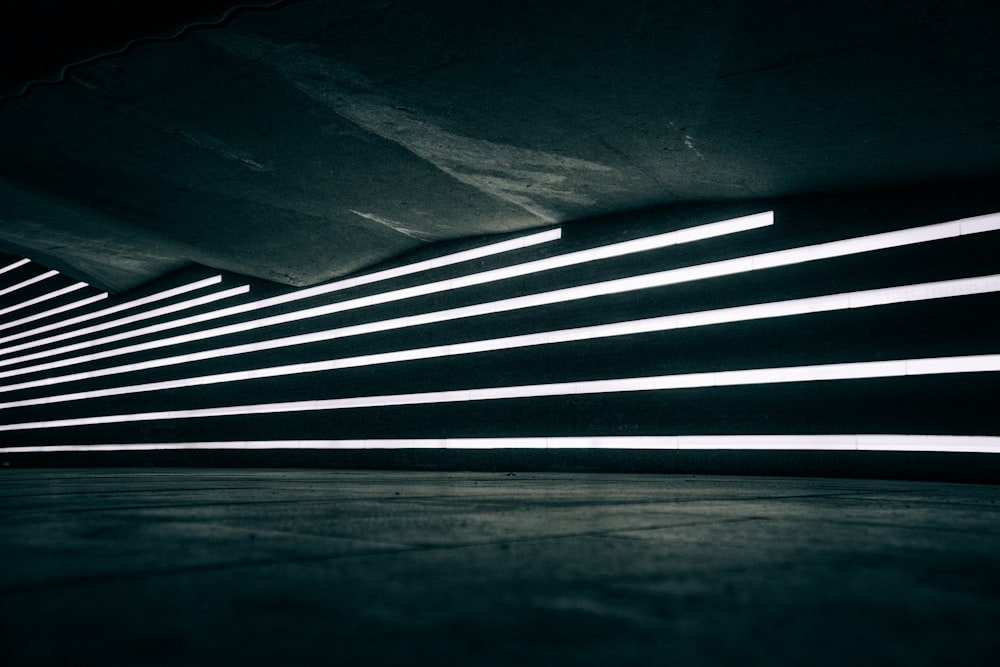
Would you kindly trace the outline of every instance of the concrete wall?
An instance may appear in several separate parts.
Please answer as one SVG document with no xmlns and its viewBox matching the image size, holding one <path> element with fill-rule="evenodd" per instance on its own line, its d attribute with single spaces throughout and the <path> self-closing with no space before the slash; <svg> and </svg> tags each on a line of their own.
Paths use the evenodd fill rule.
<svg viewBox="0 0 1000 667">
<path fill-rule="evenodd" d="M 996 367 L 1000 278 L 907 291 L 907 302 L 620 335 L 421 359 L 294 373 L 292 366 L 697 312 L 902 286 L 985 277 L 999 273 L 1000 233 L 993 218 L 952 226 L 953 237 L 923 241 L 916 230 L 897 236 L 897 247 L 641 289 L 340 337 L 258 351 L 229 348 L 387 321 L 655 273 L 949 222 L 1000 210 L 988 184 L 739 204 L 687 206 L 565 225 L 555 240 L 303 298 L 308 292 L 225 274 L 217 283 L 69 325 L 64 322 L 219 275 L 196 267 L 139 289 L 12 327 L 10 322 L 94 295 L 89 287 L 5 314 L 0 332 L 0 442 L 6 460 L 32 460 L 23 453 L 126 446 L 271 448 L 268 464 L 293 463 L 295 448 L 355 449 L 386 447 L 381 463 L 435 461 L 443 447 L 498 446 L 523 449 L 570 445 L 574 450 L 549 451 L 548 461 L 573 460 L 579 449 L 623 448 L 645 450 L 720 447 L 833 451 L 917 449 L 983 453 L 997 450 L 1000 421 L 994 406 L 1000 379 Z M 445 281 L 773 210 L 769 226 L 451 289 Z M 796 367 L 839 364 L 968 357 L 962 372 L 900 373 L 896 367 L 861 366 L 859 378 L 791 382 L 787 369 L 771 382 L 721 375 L 731 385 L 635 391 L 634 378 Z M 398 268 L 529 235 L 523 234 L 435 246 L 360 275 Z M 2 310 L 73 282 L 58 275 L 0 296 Z M 533 387 L 522 397 L 478 401 L 440 392 L 499 387 Z M 199 377 L 280 368 L 273 377 L 197 384 Z M 2 291 L 47 270 L 27 264 L 0 275 Z M 411 395 L 383 407 L 330 400 Z M 396 292 L 433 284 L 443 287 L 418 297 Z M 303 314 L 341 303 L 353 304 L 347 309 L 303 318 Z M 260 461 L 261 453 L 237 452 L 229 460 Z M 285 315 L 290 321 L 253 327 L 253 321 Z M 626 385 L 596 387 L 586 382 L 624 378 Z M 154 366 L 108 374 L 108 369 L 146 362 Z M 754 455 L 735 450 L 729 460 L 754 461 Z M 952 438 L 874 438 L 870 436 L 963 436 Z M 202 410 L 225 407 L 232 414 L 208 416 Z M 218 296 L 210 303 L 191 305 L 192 298 Z M 242 312 L 221 316 L 223 309 L 246 305 Z M 517 459 L 493 453 L 494 464 Z M 248 292 L 219 297 L 248 284 Z M 957 287 L 982 293 L 953 295 Z M 191 340 L 162 344 L 189 333 Z M 353 301 L 370 296 L 385 303 Z M 275 297 L 293 300 L 268 306 Z"/>
</svg>

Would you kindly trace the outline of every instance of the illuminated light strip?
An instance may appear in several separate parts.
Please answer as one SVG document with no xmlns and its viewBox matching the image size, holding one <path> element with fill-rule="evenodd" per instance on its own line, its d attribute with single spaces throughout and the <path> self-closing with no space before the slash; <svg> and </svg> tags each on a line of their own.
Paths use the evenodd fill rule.
<svg viewBox="0 0 1000 667">
<path fill-rule="evenodd" d="M 204 305 L 250 292 L 249 284 L 195 298 L 136 315 L 125 319 L 144 319 L 148 316 L 157 316 Z M 39 357 L 79 350 L 106 344 L 118 338 L 116 335 L 68 345 L 63 347 L 4 360 L 0 360 L 0 366 L 13 364 Z M 1 373 L 0 377 L 25 373 L 40 370 L 42 366 L 35 366 Z M 46 367 L 50 366 L 71 365 L 65 362 L 79 363 L 77 358 L 41 365 Z M 116 356 L 106 353 L 93 353 L 87 356 L 97 359 L 107 356 Z M 119 335 L 129 337 L 137 335 L 134 331 Z M 118 354 L 121 348 L 107 352 Z"/>
<path fill-rule="evenodd" d="M 773 224 L 773 211 L 742 217 L 608 245 L 476 274 L 480 278 L 468 284 L 479 284 L 577 264 L 690 242 L 763 227 Z M 561 239 L 562 229 L 554 229 L 517 238 L 369 274 L 350 278 L 266 299 L 234 312 L 246 312 L 313 297 L 482 258 Z M 464 278 L 441 282 L 452 283 L 456 280 L 472 280 L 471 275 Z"/>
<path fill-rule="evenodd" d="M 83 363 L 134 352 L 149 350 L 277 325 L 481 284 L 630 253 L 742 231 L 772 224 L 773 214 L 769 212 L 659 235 L 652 241 L 641 239 L 469 275 L 297 311 L 124 347 L 74 358 L 51 362 L 0 373 L 0 378 L 10 377 Z M 276 299 L 263 300 L 109 336 L 83 344 L 71 345 L 0 361 L 0 366 L 10 365 L 73 351 L 96 345 L 102 345 L 245 312 L 274 304 Z M 483 309 L 482 305 L 473 308 Z"/>
<path fill-rule="evenodd" d="M 267 307 L 321 295 L 443 267 L 557 240 L 561 238 L 561 229 L 553 229 L 505 241 L 418 262 L 399 267 L 341 280 L 270 298 L 257 303 L 254 309 Z"/>
<path fill-rule="evenodd" d="M 26 337 L 42 334 L 53 330 L 78 324 L 93 319 L 103 317 L 182 294 L 220 283 L 222 279 L 221 274 L 189 284 L 123 303 L 101 310 L 92 312 L 73 318 L 61 321 L 9 336 L 0 339 L 0 344 L 6 343 Z M 71 335 L 67 334 L 62 338 L 53 337 L 31 344 L 38 345 L 48 342 L 55 342 Z M 72 335 L 81 335 L 92 331 L 88 329 L 74 331 Z M 23 347 L 19 347 L 0 351 L 0 355 L 12 352 Z M 12 325 L 4 325 L 0 328 L 5 328 Z M 41 316 L 32 316 L 36 318 Z"/>
<path fill-rule="evenodd" d="M 873 434 L 858 436 L 858 451 L 933 452 L 988 453 L 1000 453 L 1000 438 L 987 436 L 932 436 L 907 434 L 899 435 Z"/>
<path fill-rule="evenodd" d="M 0 296 L 19 290 L 52 277 L 59 275 L 58 271 L 52 270 L 33 277 L 22 282 L 0 290 Z"/>
<path fill-rule="evenodd" d="M 21 302 L 17 304 L 0 310 L 0 316 L 29 307 L 36 304 L 52 299 L 88 286 L 88 283 L 80 282 L 69 286 L 62 288 L 50 293 Z"/>
<path fill-rule="evenodd" d="M 538 437 L 510 438 L 375 439 L 335 440 L 219 441 L 180 443 L 139 443 L 0 447 L 0 454 L 79 452 L 150 451 L 177 450 L 333 450 L 436 449 L 469 450 L 502 449 L 599 449 L 622 450 L 687 450 L 877 451 L 958 453 L 1000 453 L 1000 437 L 990 436 L 861 434 L 857 435 L 746 435 Z"/>
<path fill-rule="evenodd" d="M 466 276 L 414 288 L 414 296 L 445 291 L 437 286 L 447 283 L 446 289 L 457 289 L 540 272 L 573 266 L 594 261 L 658 249 L 760 228 L 773 225 L 773 211 L 760 213 L 632 240 L 564 254 Z M 419 291 L 430 288 L 427 292 Z"/>
<path fill-rule="evenodd" d="M 206 302 L 195 303 L 198 300 L 189 300 L 138 313 L 111 321 L 74 330 L 53 336 L 24 343 L 0 350 L 0 356 L 93 333 L 188 309 Z M 77 323 L 112 313 L 157 301 L 221 282 L 221 275 L 165 292 L 93 313 L 86 314 L 65 322 L 57 323 L 40 329 L 62 328 L 68 324 Z M 93 342 L 79 344 L 75 349 L 92 346 Z M 243 293 L 249 290 L 249 285 L 241 292 L 229 292 L 230 296 Z M 11 360 L 1 360 L 0 366 L 9 364 Z M 22 333 L 14 337 L 22 337 Z"/>
<path fill-rule="evenodd" d="M 0 269 L 0 274 L 6 273 L 29 263 L 30 263 L 30 259 L 21 259 Z"/>
<path fill-rule="evenodd" d="M 107 298 L 109 293 L 104 292 L 93 296 L 33 315 L 18 320 L 0 324 L 0 330 L 20 326 L 37 320 L 46 318 L 70 310 L 74 310 Z"/>
<path fill-rule="evenodd" d="M 527 385 L 311 400 L 86 417 L 0 425 L 0 431 L 7 431 L 149 421 L 349 409 L 565 396 L 782 383 L 901 377 L 921 375 L 990 372 L 1000 371 L 1000 354 L 954 357 L 913 359 L 754 369 Z"/>
<path fill-rule="evenodd" d="M 927 226 L 773 252 L 636 276 L 419 315 L 398 318 L 327 331 L 212 351 L 217 356 L 316 342 L 357 335 L 570 301 L 741 273 L 763 268 L 769 268 L 924 242 L 1000 229 L 1000 213 Z M 1 378 L 48 370 L 134 352 L 149 350 L 321 315 L 344 310 L 345 306 L 362 307 L 399 298 L 399 292 L 383 294 L 278 316 L 125 347 L 0 373 Z M 186 318 L 173 323 L 178 326 L 190 324 L 196 318 Z M 224 310 L 205 315 L 202 319 L 229 314 Z M 113 342 L 103 338 L 101 343 Z M 444 281 L 450 285 L 455 281 Z"/>
<path fill-rule="evenodd" d="M 704 311 L 530 334 L 335 359 L 262 368 L 72 393 L 0 403 L 0 410 L 12 408 L 213 384 L 250 380 L 468 354 L 671 330 L 745 321 L 980 294 L 1000 291 L 1000 274 L 983 277 L 917 284 Z M 257 343 L 135 363 L 123 366 L 8 386 L 3 391 L 9 391 L 186 363 L 258 350 Z M 264 342 L 274 344 L 283 339 Z"/>
<path fill-rule="evenodd" d="M 307 298 L 355 286 L 452 264 L 463 261 L 535 245 L 560 238 L 562 231 L 557 229 L 421 262 L 411 265 L 298 291 L 203 314 L 102 338 L 87 345 L 101 345 L 231 316 Z M 80 361 L 72 359 L 32 368 L 23 372 L 55 368 L 145 349 L 152 349 L 230 333 L 235 333 L 321 315 L 322 307 L 289 314 L 176 337 L 157 342 L 150 347 L 122 348 Z M 82 349 L 86 346 L 77 345 L 64 347 L 11 359 L 0 361 L 0 366 L 14 364 Z M 356 305 L 355 300 L 347 306 L 341 305 L 335 312 L 371 304 Z M 11 374 L 0 374 L 0 378 L 24 373 L 19 372 Z"/>
</svg>

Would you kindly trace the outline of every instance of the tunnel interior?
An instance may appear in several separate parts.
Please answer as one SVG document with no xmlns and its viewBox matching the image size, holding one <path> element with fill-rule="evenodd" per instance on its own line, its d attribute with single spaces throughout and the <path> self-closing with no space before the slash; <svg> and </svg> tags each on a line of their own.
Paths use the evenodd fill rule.
<svg viewBox="0 0 1000 667">
<path fill-rule="evenodd" d="M 0 17 L 0 665 L 422 664 L 995 665 L 999 639 L 1000 363 L 1000 54 L 994 3 L 978 0 L 818 3 L 761 0 L 396 2 L 383 0 L 73 2 L 6 3 Z"/>
</svg>

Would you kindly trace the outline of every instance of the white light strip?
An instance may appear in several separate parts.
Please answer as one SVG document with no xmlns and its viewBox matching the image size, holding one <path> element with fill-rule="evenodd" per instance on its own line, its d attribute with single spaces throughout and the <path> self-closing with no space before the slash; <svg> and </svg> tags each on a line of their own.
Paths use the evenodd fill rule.
<svg viewBox="0 0 1000 667">
<path fill-rule="evenodd" d="M 160 332 L 275 306 L 347 288 L 472 259 L 539 244 L 560 238 L 561 230 L 556 229 L 429 260 L 411 265 L 296 291 L 265 299 L 106 337 L 90 344 L 101 345 Z M 76 364 L 138 351 L 173 345 L 230 333 L 237 333 L 325 314 L 318 308 L 229 326 L 175 337 L 142 345 L 107 351 L 103 353 L 34 367 L 13 373 L 0 373 L 0 377 L 4 377 Z M 9 365 L 72 351 L 81 346 L 66 346 L 41 353 L 5 360 L 0 365 Z M 341 306 L 336 312 L 350 308 Z M 352 307 L 362 307 L 366 303 Z"/>
<path fill-rule="evenodd" d="M 30 259 L 21 259 L 10 264 L 0 269 L 0 274 L 6 273 L 13 270 L 30 263 Z"/>
<path fill-rule="evenodd" d="M 433 283 L 415 288 L 415 296 L 493 282 L 512 277 L 520 277 L 540 272 L 573 266 L 589 262 L 653 250 L 765 227 L 773 224 L 773 210 L 761 213 L 613 244 L 598 247 L 461 277 L 448 281 L 446 286 L 442 283 Z"/>
<path fill-rule="evenodd" d="M 727 308 L 499 338 L 263 368 L 102 389 L 0 403 L 0 410 L 5 409 L 230 382 L 250 380 L 468 354 L 671 330 L 771 318 L 996 292 L 1000 291 L 1000 274 L 983 277 L 918 284 Z M 123 366 L 7 386 L 3 391 L 9 391 L 173 365 L 259 350 L 254 344 L 239 346 L 152 360 Z M 283 339 L 264 342 L 272 345 Z"/>
<path fill-rule="evenodd" d="M 859 451 L 936 452 L 995 453 L 1000 453 L 1000 438 L 987 436 L 934 436 L 905 434 L 897 435 L 871 434 L 871 435 L 857 435 L 857 447 Z"/>
<path fill-rule="evenodd" d="M 1000 436 L 983 436 L 861 434 L 857 435 L 767 435 L 613 436 L 491 438 L 389 439 L 239 441 L 209 441 L 182 443 L 139 443 L 0 447 L 0 454 L 185 450 L 333 450 L 436 449 L 467 450 L 503 449 L 573 449 L 652 450 L 859 451 L 925 452 L 952 453 L 1000 453 Z"/>
<path fill-rule="evenodd" d="M 35 305 L 37 304 L 89 286 L 87 283 L 80 282 L 54 291 L 50 293 L 21 302 L 17 304 L 0 310 L 0 316 Z"/>
<path fill-rule="evenodd" d="M 790 264 L 793 257 L 807 261 L 884 248 L 1000 229 L 1000 213 L 935 225 L 805 247 L 626 278 L 414 316 L 397 318 L 328 331 L 216 350 L 184 358 L 176 357 L 160 366 L 233 354 L 308 343 L 513 310 L 641 289 L 754 270 L 756 264 L 766 267 Z M 189 342 L 213 336 L 243 331 L 250 324 L 261 325 L 262 319 L 252 323 L 244 323 L 97 353 L 0 373 L 0 378 L 8 377 L 93 361 L 119 355 Z M 79 374 L 53 380 L 61 382 L 97 376 L 91 374 Z M 290 315 L 316 316 L 313 311 L 326 309 L 322 307 Z M 286 315 L 263 320 L 279 319 L 284 323 Z M 108 374 L 127 371 L 112 369 Z M 187 318 L 178 322 L 190 324 Z"/>
<path fill-rule="evenodd" d="M 52 270 L 45 273 L 38 275 L 19 283 L 0 290 L 0 296 L 13 292 L 55 276 L 59 275 L 59 271 Z"/>
<path fill-rule="evenodd" d="M 382 281 L 482 258 L 557 240 L 561 238 L 561 229 L 557 228 L 509 240 L 414 263 L 365 275 L 349 278 L 278 296 L 259 302 L 257 308 L 262 308 L 317 296 Z"/>
<path fill-rule="evenodd" d="M 700 388 L 762 384 L 898 377 L 921 375 L 1000 371 L 1000 354 L 953 357 L 912 359 L 753 369 L 528 385 L 312 400 L 87 417 L 0 425 L 0 431 L 6 431 L 148 421 L 348 409 L 527 398 Z"/>
<path fill-rule="evenodd" d="M 20 351 L 118 327 L 188 309 L 206 302 L 194 303 L 198 300 L 188 300 L 149 310 L 95 325 L 73 330 L 45 338 L 27 342 L 4 349 L 0 349 L 0 356 Z M 221 275 L 201 281 L 103 310 L 83 315 L 65 322 L 57 323 L 27 333 L 33 334 L 43 330 L 58 328 L 103 316 L 116 312 L 157 301 L 221 282 Z M 92 346 L 94 342 L 86 342 L 78 345 L 61 348 L 62 350 L 81 349 Z M 0 366 L 8 365 L 15 360 L 0 360 Z M 18 358 L 26 361 L 35 355 L 28 355 Z M 19 338 L 26 334 L 19 334 L 8 338 Z M 244 293 L 250 289 L 248 285 L 246 290 L 229 294 Z M 39 353 L 44 356 L 48 356 L 49 352 Z"/>
<path fill-rule="evenodd" d="M 213 293 L 160 308 L 149 312 L 155 315 L 161 315 L 180 310 L 197 307 L 239 295 L 248 293 L 250 289 L 249 285 L 244 285 Z M 59 353 L 64 353 L 94 347 L 112 342 L 121 336 L 141 335 L 133 332 L 91 340 L 31 354 L 0 361 L 0 366 L 13 364 Z M 35 372 L 51 367 L 56 367 L 70 364 L 65 362 L 79 363 L 78 358 L 74 358 L 0 373 L 0 377 Z M 96 359 L 106 356 L 115 356 L 120 353 L 120 348 L 102 353 L 95 353 L 87 356 Z M 131 317 L 145 318 L 146 313 Z"/>
<path fill-rule="evenodd" d="M 44 319 L 69 310 L 74 310 L 107 298 L 109 296 L 107 292 L 103 292 L 93 296 L 55 308 L 13 321 L 0 324 L 0 330 L 11 328 L 23 325 L 40 319 Z"/>
<path fill-rule="evenodd" d="M 768 225 L 774 218 L 769 212 L 660 235 L 651 240 L 641 239 L 469 275 L 454 279 L 444 280 L 259 319 L 101 352 L 0 373 L 1 378 L 48 370 L 130 353 L 149 350 L 277 325 L 462 288 L 611 257 L 650 249 Z M 159 324 L 91 341 L 88 345 L 101 345 L 228 316 L 271 305 L 284 296 L 277 297 Z M 0 367 L 69 352 L 82 348 L 78 344 L 0 361 Z"/>
<path fill-rule="evenodd" d="M 102 310 L 90 312 L 77 317 L 61 321 L 16 334 L 0 338 L 0 345 L 26 337 L 38 335 L 54 330 L 71 326 L 87 321 L 169 298 L 205 287 L 220 283 L 222 279 L 221 274 L 179 287 L 167 290 L 145 297 L 126 302 Z M 36 345 L 48 342 L 54 342 L 61 338 L 50 338 L 31 344 Z M 82 335 L 90 330 L 79 330 L 71 335 Z M 21 348 L 14 348 L 0 352 L 5 354 Z M 1 329 L 11 325 L 2 325 Z M 37 314 L 34 318 L 40 318 Z M 67 334 L 63 339 L 71 334 Z"/>
</svg>

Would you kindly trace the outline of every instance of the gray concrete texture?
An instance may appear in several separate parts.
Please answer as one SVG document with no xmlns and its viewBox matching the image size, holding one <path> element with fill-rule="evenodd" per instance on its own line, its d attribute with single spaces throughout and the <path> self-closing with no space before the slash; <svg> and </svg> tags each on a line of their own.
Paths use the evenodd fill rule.
<svg viewBox="0 0 1000 667">
<path fill-rule="evenodd" d="M 0 104 L 0 246 L 114 291 L 129 289 L 192 262 L 292 285 L 308 285 L 354 271 L 431 242 L 522 229 L 674 203 L 767 198 L 996 176 L 1000 155 L 995 109 L 1000 101 L 1000 48 L 994 34 L 994 2 L 831 3 L 674 1 L 670 2 L 396 2 L 303 0 L 276 4 L 271 10 L 237 12 L 223 25 L 193 29 L 167 41 L 139 41 L 125 52 L 70 69 L 61 84 L 37 86 Z"/>
<path fill-rule="evenodd" d="M 1000 646 L 998 486 L 865 480 L 655 475 L 161 469 L 8 470 L 0 472 L 0 658 L 3 665 L 434 664 L 921 665 L 994 665 Z"/>
</svg>

